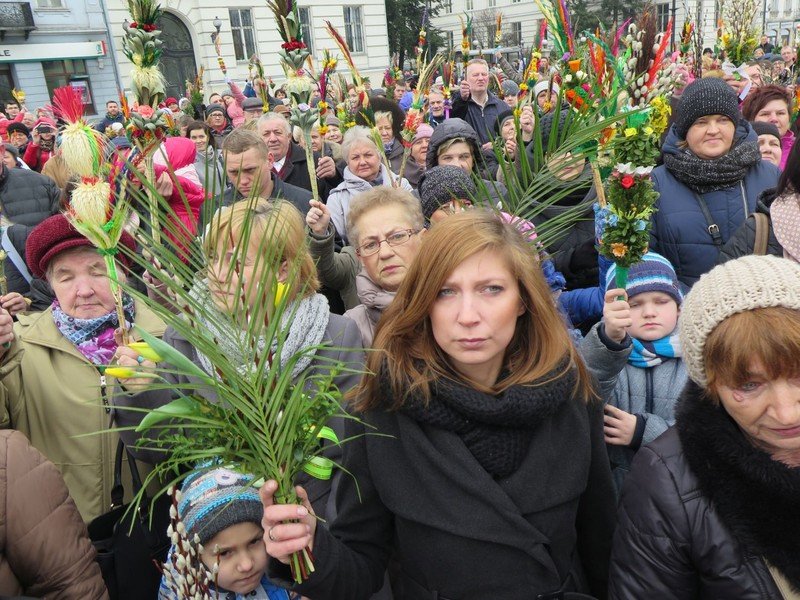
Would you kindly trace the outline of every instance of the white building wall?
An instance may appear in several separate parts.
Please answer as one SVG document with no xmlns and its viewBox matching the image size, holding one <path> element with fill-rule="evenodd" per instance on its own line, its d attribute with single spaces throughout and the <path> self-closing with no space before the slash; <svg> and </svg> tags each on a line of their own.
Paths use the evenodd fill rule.
<svg viewBox="0 0 800 600">
<path fill-rule="evenodd" d="M 251 10 L 255 32 L 256 51 L 264 65 L 265 73 L 279 85 L 285 78 L 279 63 L 277 54 L 281 43 L 274 17 L 264 2 L 251 3 L 232 0 L 226 3 L 206 0 L 161 0 L 162 9 L 179 17 L 187 27 L 192 39 L 197 67 L 203 66 L 206 97 L 212 92 L 223 91 L 226 87 L 211 37 L 215 30 L 213 23 L 217 16 L 223 23 L 220 31 L 222 55 L 231 79 L 242 87 L 248 75 L 248 60 L 236 62 L 229 13 L 229 8 L 246 8 Z M 362 75 L 381 76 L 389 61 L 389 54 L 385 5 L 383 0 L 353 0 L 346 5 L 362 6 L 365 51 L 354 55 L 355 61 Z M 313 27 L 313 47 L 317 58 L 322 55 L 322 49 L 328 48 L 336 55 L 341 54 L 324 29 L 324 20 L 330 20 L 343 36 L 345 32 L 342 4 L 318 0 L 300 1 L 299 6 L 309 8 Z M 128 17 L 127 4 L 124 0 L 108 0 L 110 26 L 113 33 L 119 67 L 126 90 L 130 87 L 129 73 L 131 65 L 122 52 L 123 22 Z M 346 70 L 345 62 L 340 60 L 339 69 Z"/>
</svg>

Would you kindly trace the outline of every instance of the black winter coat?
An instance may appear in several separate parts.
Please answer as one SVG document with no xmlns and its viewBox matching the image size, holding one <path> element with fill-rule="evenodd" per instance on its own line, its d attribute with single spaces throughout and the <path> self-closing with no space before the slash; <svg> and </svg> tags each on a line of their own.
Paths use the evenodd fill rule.
<svg viewBox="0 0 800 600">
<path fill-rule="evenodd" d="M 637 453 L 623 489 L 612 553 L 609 598 L 622 600 L 653 598 L 699 599 L 778 600 L 782 597 L 765 563 L 764 557 L 800 590 L 800 470 L 776 461 L 750 443 L 724 409 L 713 405 L 696 384 L 689 382 L 677 406 L 676 426 Z"/>
<path fill-rule="evenodd" d="M 563 218 L 567 214 L 573 214 L 577 218 L 562 235 L 545 247 L 553 261 L 556 269 L 565 276 L 567 290 L 598 287 L 599 281 L 598 253 L 596 247 L 593 205 L 596 199 L 596 192 L 590 180 L 588 168 L 583 177 L 587 178 L 583 200 L 574 205 L 561 202 L 553 203 L 537 211 L 531 220 L 538 229 L 549 220 L 559 217 Z M 527 210 L 532 210 L 542 204 L 538 201 L 531 199 Z"/>
<path fill-rule="evenodd" d="M 43 220 L 59 212 L 61 191 L 52 179 L 27 169 L 9 169 L 3 165 L 0 174 L 0 210 L 4 219 L 12 223 L 9 228 L 9 238 L 25 261 L 25 244 L 30 231 Z M 9 292 L 17 292 L 24 295 L 29 292 L 30 286 L 13 264 L 9 257 L 5 262 L 5 271 Z"/>
<path fill-rule="evenodd" d="M 756 233 L 756 220 L 749 216 L 739 227 L 727 243 L 723 246 L 717 259 L 717 264 L 721 264 L 730 260 L 754 253 Z M 765 214 L 769 220 L 769 233 L 767 254 L 783 257 L 783 250 L 774 233 L 770 216 L 770 206 L 777 196 L 776 188 L 770 188 L 760 193 L 756 206 L 756 212 Z"/>
<path fill-rule="evenodd" d="M 386 566 L 393 551 L 401 572 L 395 588 L 395 600 L 534 600 L 556 590 L 589 593 L 605 598 L 610 538 L 612 534 L 614 493 L 604 444 L 600 408 L 568 400 L 536 429 L 527 454 L 518 470 L 504 479 L 495 479 L 478 463 L 458 434 L 430 425 L 422 424 L 399 412 L 372 412 L 363 417 L 368 426 L 347 421 L 347 442 L 344 446 L 344 467 L 354 476 L 342 478 L 336 497 L 338 516 L 329 530 L 317 526 L 314 547 L 316 572 L 296 590 L 315 600 L 364 600 L 381 587 Z M 270 579 L 289 585 L 290 575 L 284 564 L 270 561 Z M 566 593 L 565 598 L 581 597 Z"/>
</svg>

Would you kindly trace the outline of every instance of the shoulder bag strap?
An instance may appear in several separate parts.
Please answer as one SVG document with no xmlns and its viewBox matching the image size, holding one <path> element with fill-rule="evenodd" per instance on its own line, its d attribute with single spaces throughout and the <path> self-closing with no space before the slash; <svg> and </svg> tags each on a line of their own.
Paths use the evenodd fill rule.
<svg viewBox="0 0 800 600">
<path fill-rule="evenodd" d="M 703 214 L 707 224 L 707 230 L 710 235 L 715 246 L 720 247 L 723 242 L 718 225 L 716 224 L 706 203 L 702 195 L 695 193 L 695 197 Z"/>
<path fill-rule="evenodd" d="M 755 221 L 755 238 L 753 250 L 754 255 L 762 256 L 767 254 L 769 237 L 769 222 L 767 216 L 762 213 L 756 212 L 751 215 Z"/>
<path fill-rule="evenodd" d="M 125 447 L 121 438 L 118 442 L 115 457 L 113 479 L 113 484 L 111 492 L 111 509 L 122 506 L 124 498 L 124 488 L 122 482 L 122 458 Z"/>
<path fill-rule="evenodd" d="M 8 236 L 8 228 L 3 228 L 0 240 L 0 245 L 2 245 L 2 249 L 6 251 L 8 257 L 20 273 L 29 284 L 33 278 L 25 262 Z"/>
</svg>

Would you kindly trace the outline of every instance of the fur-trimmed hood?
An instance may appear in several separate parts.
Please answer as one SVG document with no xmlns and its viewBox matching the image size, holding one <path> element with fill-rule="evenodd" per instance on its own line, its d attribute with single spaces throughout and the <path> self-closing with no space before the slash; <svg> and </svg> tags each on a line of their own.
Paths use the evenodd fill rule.
<svg viewBox="0 0 800 600">
<path fill-rule="evenodd" d="M 697 478 L 700 490 L 712 502 L 724 523 L 738 540 L 753 554 L 762 557 L 783 574 L 796 590 L 800 590 L 800 469 L 793 468 L 775 460 L 750 442 L 735 422 L 721 406 L 714 406 L 704 395 L 704 390 L 690 381 L 676 409 L 676 426 L 686 460 Z"/>
</svg>

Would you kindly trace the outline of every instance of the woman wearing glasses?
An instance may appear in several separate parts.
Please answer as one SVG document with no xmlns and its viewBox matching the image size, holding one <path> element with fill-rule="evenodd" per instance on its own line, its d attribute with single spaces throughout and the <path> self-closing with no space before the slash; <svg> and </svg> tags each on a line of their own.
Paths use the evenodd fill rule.
<svg viewBox="0 0 800 600">
<path fill-rule="evenodd" d="M 314 201 L 305 219 L 310 229 L 312 255 L 316 260 L 321 283 L 340 292 L 348 310 L 345 315 L 355 321 L 360 330 L 364 347 L 371 346 L 378 320 L 394 297 L 411 263 L 417 254 L 424 230 L 424 221 L 419 201 L 410 192 L 386 187 L 378 187 L 354 197 L 350 204 L 347 229 L 352 246 L 347 246 L 338 253 L 334 252 L 334 231 L 330 224 L 331 214 L 327 206 Z"/>
<path fill-rule="evenodd" d="M 529 600 L 605 597 L 614 511 L 614 495 L 603 437 L 600 404 L 592 398 L 589 378 L 555 306 L 531 248 L 518 231 L 488 211 L 474 210 L 449 217 L 428 231 L 393 300 L 380 321 L 362 382 L 354 395 L 354 410 L 364 422 L 347 421 L 342 467 L 354 477 L 343 477 L 335 493 L 338 515 L 329 528 L 319 527 L 309 505 L 274 505 L 274 480 L 261 487 L 270 579 L 290 586 L 289 555 L 310 545 L 316 569 L 295 591 L 316 600 L 354 600 L 366 598 L 382 585 L 384 569 L 391 556 L 400 565 L 394 599 Z M 367 250 L 383 243 L 390 231 L 366 242 Z"/>
</svg>

